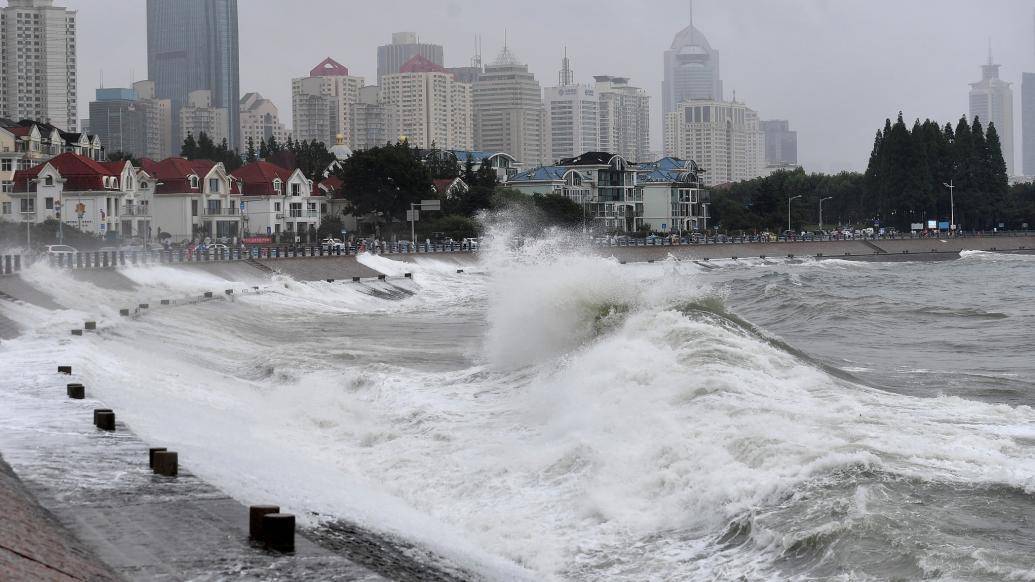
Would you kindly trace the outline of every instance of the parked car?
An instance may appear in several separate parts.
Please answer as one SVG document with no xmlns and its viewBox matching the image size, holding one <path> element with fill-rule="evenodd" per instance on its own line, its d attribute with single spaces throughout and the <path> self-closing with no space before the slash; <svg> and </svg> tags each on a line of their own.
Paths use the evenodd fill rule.
<svg viewBox="0 0 1035 582">
<path fill-rule="evenodd" d="M 321 246 L 326 250 L 331 251 L 335 251 L 339 249 L 345 249 L 345 245 L 341 240 L 334 238 L 326 238 L 321 241 Z"/>
<path fill-rule="evenodd" d="M 73 247 L 66 245 L 48 245 L 46 248 L 46 254 L 50 256 L 66 256 L 71 257 L 78 253 L 79 251 Z"/>
<path fill-rule="evenodd" d="M 229 256 L 230 250 L 228 246 L 224 244 L 218 243 L 206 245 L 205 251 L 211 256 L 216 258 L 221 253 L 225 256 Z"/>
</svg>

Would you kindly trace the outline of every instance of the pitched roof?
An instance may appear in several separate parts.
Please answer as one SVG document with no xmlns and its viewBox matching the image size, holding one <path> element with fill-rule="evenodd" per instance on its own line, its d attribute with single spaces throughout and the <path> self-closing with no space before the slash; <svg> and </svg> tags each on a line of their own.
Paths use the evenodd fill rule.
<svg viewBox="0 0 1035 582">
<path fill-rule="evenodd" d="M 567 170 L 564 166 L 544 166 L 525 171 L 517 174 L 508 180 L 509 183 L 518 182 L 562 181 Z"/>
<path fill-rule="evenodd" d="M 200 178 L 208 171 L 201 172 L 195 169 L 193 162 L 182 158 L 171 157 L 159 162 L 142 163 L 142 167 L 161 184 L 156 188 L 156 194 L 168 194 L 202 192 L 200 180 L 198 187 L 192 188 L 189 181 L 189 176 L 196 175 Z"/>
<path fill-rule="evenodd" d="M 413 56 L 400 67 L 399 73 L 415 73 L 440 72 L 449 74 L 455 78 L 455 76 L 443 67 L 434 63 L 425 57 L 419 54 Z"/>
<path fill-rule="evenodd" d="M 63 190 L 70 191 L 105 190 L 103 177 L 118 177 L 120 172 L 114 172 L 101 163 L 84 156 L 70 152 L 66 152 L 30 169 L 17 171 L 14 177 L 14 188 L 16 192 L 29 192 L 29 181 L 37 178 L 43 169 L 48 165 L 55 169 L 64 181 Z"/>
<path fill-rule="evenodd" d="M 435 191 L 440 195 L 445 195 L 449 193 L 455 185 L 460 185 L 465 192 L 467 188 L 466 184 L 460 177 L 454 178 L 436 179 L 432 180 Z"/>
<path fill-rule="evenodd" d="M 267 196 L 280 194 L 274 188 L 274 180 L 279 179 L 285 185 L 294 172 L 265 161 L 256 161 L 243 166 L 234 171 L 234 175 L 243 185 L 243 194 L 247 196 Z M 285 191 L 283 185 L 281 193 Z"/>
<path fill-rule="evenodd" d="M 344 193 L 342 189 L 343 183 L 341 179 L 334 175 L 331 175 L 317 184 L 317 190 L 333 198 L 342 198 Z"/>
<path fill-rule="evenodd" d="M 329 57 L 328 57 L 310 71 L 310 77 L 329 76 L 349 76 L 349 72 L 348 68 Z"/>
<path fill-rule="evenodd" d="M 594 165 L 608 165 L 615 154 L 604 152 L 598 152 L 591 151 L 572 158 L 568 158 L 560 160 L 559 164 L 563 166 Z"/>
</svg>

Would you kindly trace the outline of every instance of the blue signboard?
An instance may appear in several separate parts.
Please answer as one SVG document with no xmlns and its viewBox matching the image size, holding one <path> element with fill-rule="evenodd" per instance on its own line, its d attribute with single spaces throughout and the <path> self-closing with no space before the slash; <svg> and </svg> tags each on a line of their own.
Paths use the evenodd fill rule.
<svg viewBox="0 0 1035 582">
<path fill-rule="evenodd" d="M 938 228 L 941 230 L 949 230 L 951 224 L 947 221 L 940 221 L 938 224 Z"/>
</svg>

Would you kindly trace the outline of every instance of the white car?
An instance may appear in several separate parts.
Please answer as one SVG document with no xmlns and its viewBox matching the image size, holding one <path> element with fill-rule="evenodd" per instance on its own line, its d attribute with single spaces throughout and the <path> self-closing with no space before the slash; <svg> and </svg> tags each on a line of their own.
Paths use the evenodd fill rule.
<svg viewBox="0 0 1035 582">
<path fill-rule="evenodd" d="M 344 243 L 341 240 L 332 238 L 327 238 L 321 241 L 321 245 L 324 249 L 332 251 L 339 249 L 344 249 L 345 247 Z"/>
<path fill-rule="evenodd" d="M 50 256 L 68 256 L 70 257 L 76 255 L 79 251 L 73 247 L 66 245 L 48 245 L 46 253 Z"/>
</svg>

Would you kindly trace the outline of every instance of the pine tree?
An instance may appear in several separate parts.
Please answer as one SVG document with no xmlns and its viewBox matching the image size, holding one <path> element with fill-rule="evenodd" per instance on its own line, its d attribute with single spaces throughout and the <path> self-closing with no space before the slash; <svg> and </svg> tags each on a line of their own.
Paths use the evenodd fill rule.
<svg viewBox="0 0 1035 582">
<path fill-rule="evenodd" d="M 246 161 L 249 163 L 255 162 L 257 159 L 257 154 L 255 146 L 253 137 L 248 137 L 248 144 L 246 156 Z"/>
<path fill-rule="evenodd" d="M 289 135 L 286 142 L 286 149 L 291 152 L 298 153 L 297 142 L 294 142 L 292 137 L 293 136 Z"/>
<path fill-rule="evenodd" d="M 267 148 L 270 156 L 271 156 L 283 150 L 282 146 L 277 142 L 276 137 L 271 135 L 267 141 Z"/>
<path fill-rule="evenodd" d="M 260 159 L 265 160 L 269 158 L 270 152 L 268 144 L 266 143 L 265 139 L 260 139 L 259 155 Z"/>
<path fill-rule="evenodd" d="M 958 121 L 952 148 L 952 158 L 953 178 L 960 192 L 969 191 L 972 187 L 971 149 L 972 143 L 971 128 L 965 116 Z"/>
<path fill-rule="evenodd" d="M 191 160 L 196 159 L 197 153 L 197 144 L 192 134 L 189 131 L 187 136 L 185 139 L 181 148 L 181 157 Z"/>
</svg>

